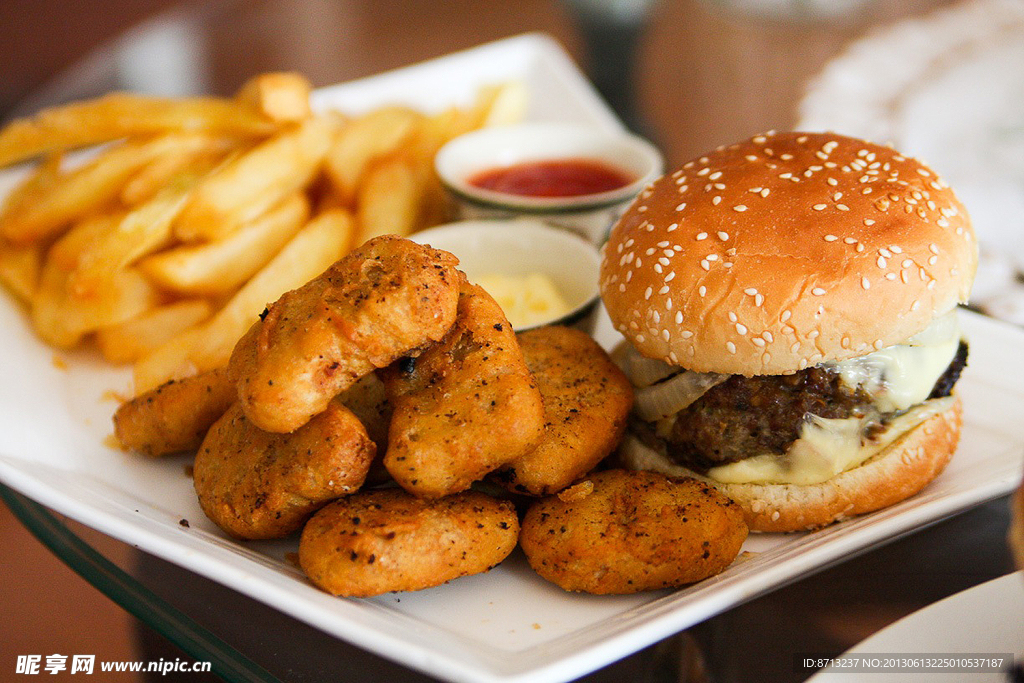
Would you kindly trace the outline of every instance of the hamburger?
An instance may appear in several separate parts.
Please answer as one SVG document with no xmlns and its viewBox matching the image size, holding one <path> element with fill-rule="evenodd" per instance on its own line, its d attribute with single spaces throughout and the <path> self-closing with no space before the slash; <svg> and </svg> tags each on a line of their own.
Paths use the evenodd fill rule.
<svg viewBox="0 0 1024 683">
<path fill-rule="evenodd" d="M 888 506 L 915 494 L 942 471 L 955 451 L 961 428 L 961 404 L 953 392 L 969 351 L 957 321 L 957 306 L 967 301 L 977 262 L 976 240 L 967 212 L 948 185 L 929 167 L 888 147 L 829 133 L 762 134 L 695 159 L 645 189 L 612 229 L 604 249 L 600 277 L 602 297 L 614 326 L 626 339 L 615 355 L 636 388 L 636 405 L 619 456 L 624 467 L 695 476 L 715 485 L 742 506 L 752 531 L 807 530 Z"/>
</svg>

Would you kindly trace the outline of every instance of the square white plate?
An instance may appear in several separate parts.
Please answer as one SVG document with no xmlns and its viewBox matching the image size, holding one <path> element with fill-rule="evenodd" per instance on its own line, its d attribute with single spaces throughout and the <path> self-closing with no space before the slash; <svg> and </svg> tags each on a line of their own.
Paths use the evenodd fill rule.
<svg viewBox="0 0 1024 683">
<path fill-rule="evenodd" d="M 91 353 L 58 354 L 35 340 L 21 311 L 5 297 L 0 303 L 0 346 L 4 351 L 5 379 L 0 385 L 0 480 L 43 504 L 128 543 L 222 583 L 345 640 L 433 676 L 454 681 L 539 683 L 576 678 L 733 606 L 871 546 L 1011 490 L 1019 480 L 1024 449 L 1024 391 L 1018 381 L 1024 374 L 1024 330 L 966 313 L 963 325 L 971 341 L 971 361 L 958 388 L 964 400 L 966 422 L 960 451 L 948 469 L 920 495 L 886 510 L 813 533 L 755 536 L 744 545 L 750 556 L 716 577 L 686 589 L 616 597 L 569 594 L 535 576 L 518 551 L 494 571 L 429 590 L 360 600 L 333 598 L 310 585 L 284 555 L 295 550 L 296 541 L 240 543 L 226 539 L 201 513 L 185 469 L 187 458 L 148 461 L 105 446 L 115 404 L 109 392 L 128 392 L 129 373 L 110 369 Z M 521 36 L 377 77 L 319 91 L 316 104 L 357 111 L 384 102 L 402 101 L 433 109 L 469 99 L 480 84 L 522 77 L 532 93 L 529 118 L 588 121 L 600 126 L 621 126 L 557 45 L 542 36 Z M 605 317 L 597 337 L 611 345 L 616 337 Z"/>
</svg>

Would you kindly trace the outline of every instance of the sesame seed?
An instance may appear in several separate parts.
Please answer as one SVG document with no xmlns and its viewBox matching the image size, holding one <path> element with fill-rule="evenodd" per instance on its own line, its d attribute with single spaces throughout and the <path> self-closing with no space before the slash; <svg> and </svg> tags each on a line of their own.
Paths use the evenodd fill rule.
<svg viewBox="0 0 1024 683">
<path fill-rule="evenodd" d="M 734 354 L 736 353 L 736 348 L 735 344 L 731 341 L 726 342 L 726 347 L 729 352 L 729 353 Z"/>
<path fill-rule="evenodd" d="M 851 237 L 847 237 L 842 241 L 847 244 L 856 244 L 857 242 L 856 238 Z"/>
<path fill-rule="evenodd" d="M 706 256 L 706 260 L 713 262 L 713 261 L 717 261 L 719 257 L 718 254 L 710 254 Z"/>
<path fill-rule="evenodd" d="M 645 300 L 649 300 L 653 292 L 653 291 L 652 287 L 647 287 L 644 296 Z"/>
<path fill-rule="evenodd" d="M 656 324 L 660 324 L 660 314 L 657 310 L 653 310 L 651 313 L 653 319 Z"/>
<path fill-rule="evenodd" d="M 664 277 L 664 282 L 670 282 L 674 279 L 676 275 L 675 271 L 672 271 Z"/>
<path fill-rule="evenodd" d="M 744 290 L 745 295 L 753 296 L 757 294 L 758 290 L 755 288 L 748 288 Z"/>
<path fill-rule="evenodd" d="M 883 256 L 879 256 L 876 262 L 878 267 L 882 269 L 886 268 L 887 264 L 886 260 Z"/>
<path fill-rule="evenodd" d="M 675 211 L 679 212 L 683 211 L 686 207 L 686 202 L 678 204 L 675 208 Z"/>
<path fill-rule="evenodd" d="M 762 336 L 768 343 L 772 343 L 774 341 L 774 337 L 770 331 L 767 331 L 763 332 Z"/>
<path fill-rule="evenodd" d="M 745 335 L 748 332 L 747 327 L 740 323 L 736 323 L 735 326 L 737 333 L 741 335 Z"/>
<path fill-rule="evenodd" d="M 645 335 L 641 334 L 637 334 L 636 337 L 636 341 L 639 343 L 643 343 L 646 339 Z"/>
<path fill-rule="evenodd" d="M 706 167 L 705 167 L 698 171 L 696 175 L 699 176 L 705 176 L 709 174 L 710 172 L 710 168 Z"/>
<path fill-rule="evenodd" d="M 706 239 L 709 235 L 705 232 L 701 232 L 696 235 L 696 240 L 700 241 Z"/>
<path fill-rule="evenodd" d="M 710 271 L 710 266 L 709 262 L 705 259 L 700 262 L 701 267 L 706 271 Z"/>
<path fill-rule="evenodd" d="M 850 210 L 848 206 L 844 204 L 841 203 L 836 205 L 837 209 L 841 210 L 842 211 L 848 211 Z"/>
<path fill-rule="evenodd" d="M 811 290 L 811 291 L 813 295 L 820 296 L 826 294 L 826 290 L 820 287 L 816 287 Z"/>
<path fill-rule="evenodd" d="M 817 211 L 819 211 L 823 210 L 828 207 L 827 206 L 826 204 L 820 203 L 819 204 L 815 204 L 812 208 Z"/>
<path fill-rule="evenodd" d="M 625 284 L 619 284 L 619 285 L 618 289 L 620 293 L 624 293 L 626 289 Z"/>
<path fill-rule="evenodd" d="M 677 311 L 675 314 L 674 320 L 677 325 L 681 324 L 683 320 L 683 315 L 681 311 Z M 684 338 L 688 338 L 688 336 L 692 336 L 692 333 L 684 332 L 683 335 Z"/>
<path fill-rule="evenodd" d="M 795 342 L 790 346 L 790 351 L 791 353 L 795 353 L 799 350 L 800 346 L 800 342 Z"/>
<path fill-rule="evenodd" d="M 837 240 L 840 239 L 836 236 L 831 234 L 828 234 L 824 236 L 824 240 L 828 242 L 832 242 Z"/>
<path fill-rule="evenodd" d="M 939 249 L 937 245 L 933 243 L 929 245 L 929 252 L 930 250 L 933 254 L 937 254 L 939 253 Z"/>
<path fill-rule="evenodd" d="M 667 286 L 663 285 L 659 290 L 658 293 L 659 295 L 663 295 L 667 293 L 671 289 Z"/>
<path fill-rule="evenodd" d="M 661 335 L 664 341 L 666 341 L 666 342 L 670 340 L 670 332 L 667 328 L 662 330 Z"/>
<path fill-rule="evenodd" d="M 835 178 L 829 177 L 826 181 L 829 185 L 833 186 L 837 186 L 838 182 Z"/>
<path fill-rule="evenodd" d="M 673 307 L 673 303 L 670 297 L 666 299 L 665 304 L 666 311 L 671 311 Z M 662 287 L 659 291 L 662 293 L 667 293 L 668 287 Z"/>
<path fill-rule="evenodd" d="M 755 337 L 750 340 L 754 343 L 754 344 L 760 347 L 764 347 L 766 344 L 765 340 L 762 339 L 757 337 Z"/>
<path fill-rule="evenodd" d="M 864 290 L 870 289 L 870 282 L 867 277 L 862 277 L 861 283 Z"/>
<path fill-rule="evenodd" d="M 717 171 L 711 174 L 707 177 L 711 180 L 716 180 L 722 176 L 722 172 L 721 171 Z"/>
<path fill-rule="evenodd" d="M 720 231 L 716 233 L 720 240 L 724 241 L 728 241 L 729 237 L 729 233 L 722 231 Z"/>
<path fill-rule="evenodd" d="M 728 317 L 731 322 L 736 323 L 738 319 L 738 318 L 735 312 L 730 311 L 728 314 Z"/>
<path fill-rule="evenodd" d="M 933 265 L 937 262 L 938 258 L 937 256 L 933 255 L 928 259 L 928 263 L 929 265 Z"/>
<path fill-rule="evenodd" d="M 899 254 L 903 253 L 903 252 L 902 248 L 897 245 L 892 245 L 888 248 L 894 253 Z"/>
<path fill-rule="evenodd" d="M 702 286 L 699 287 L 698 292 L 701 297 L 703 297 L 706 295 L 706 291 L 707 291 L 706 287 L 702 285 Z"/>
<path fill-rule="evenodd" d="M 786 309 L 788 310 L 783 311 L 783 312 L 780 317 L 781 322 L 785 322 L 789 320 L 790 319 L 792 314 L 790 310 Z"/>
<path fill-rule="evenodd" d="M 890 258 L 892 257 L 892 252 L 885 248 L 881 248 L 880 247 L 879 252 L 883 257 Z"/>
<path fill-rule="evenodd" d="M 740 204 L 733 207 L 733 210 L 739 212 L 743 212 L 747 210 L 747 209 L 746 205 L 744 205 Z"/>
<path fill-rule="evenodd" d="M 716 195 L 712 200 L 713 205 L 718 205 L 722 200 L 721 196 Z"/>
<path fill-rule="evenodd" d="M 896 273 L 890 272 L 885 275 L 886 280 L 895 281 L 897 276 Z"/>
<path fill-rule="evenodd" d="M 755 305 L 759 307 L 763 304 L 764 300 L 764 295 L 759 293 L 755 295 Z"/>
<path fill-rule="evenodd" d="M 770 188 L 764 188 L 760 193 L 760 194 L 763 198 L 768 196 L 770 192 Z"/>
</svg>

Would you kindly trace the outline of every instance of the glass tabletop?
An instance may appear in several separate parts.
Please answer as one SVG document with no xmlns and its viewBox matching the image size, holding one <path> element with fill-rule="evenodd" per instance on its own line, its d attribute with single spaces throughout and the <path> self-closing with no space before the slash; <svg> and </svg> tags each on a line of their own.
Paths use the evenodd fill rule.
<svg viewBox="0 0 1024 683">
<path fill-rule="evenodd" d="M 203 92 L 230 93 L 254 72 L 288 69 L 302 71 L 318 86 L 349 80 L 509 35 L 538 30 L 554 36 L 584 66 L 625 122 L 659 142 L 670 166 L 701 151 L 765 129 L 790 127 L 797 117 L 793 107 L 806 80 L 855 35 L 909 11 L 920 12 L 940 3 L 848 3 L 850 12 L 836 16 L 751 15 L 741 3 L 691 2 L 637 2 L 626 15 L 595 13 L 596 2 L 521 2 L 514 14 L 493 3 L 456 3 L 283 0 L 186 4 L 162 12 L 107 43 L 34 92 L 7 113 L 15 116 L 47 105 L 120 89 L 175 95 Z M 867 553 L 736 608 L 582 679 L 589 681 L 696 681 L 702 669 L 719 681 L 747 680 L 752 671 L 767 680 L 802 681 L 813 672 L 794 670 L 791 652 L 840 652 L 872 632 L 930 602 L 1013 570 L 1004 539 L 1008 522 L 1008 500 L 1001 498 Z M 89 582 L 196 660 L 212 662 L 215 675 L 227 681 L 339 680 L 425 681 L 433 679 L 354 647 L 221 585 L 138 550 L 123 567 L 109 561 L 76 536 L 60 516 L 4 486 L 0 494 L 22 524 Z M 165 645 L 151 641 L 144 646 L 156 651 Z"/>
</svg>

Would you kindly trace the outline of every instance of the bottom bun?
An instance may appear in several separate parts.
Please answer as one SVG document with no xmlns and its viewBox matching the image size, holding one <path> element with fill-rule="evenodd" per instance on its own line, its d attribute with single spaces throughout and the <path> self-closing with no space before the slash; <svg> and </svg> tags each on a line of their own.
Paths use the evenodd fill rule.
<svg viewBox="0 0 1024 683">
<path fill-rule="evenodd" d="M 676 476 L 691 476 L 712 484 L 740 505 L 750 530 L 761 532 L 788 532 L 815 529 L 844 519 L 890 506 L 915 494 L 942 472 L 956 449 L 962 425 L 962 408 L 957 397 L 948 409 L 934 415 L 902 435 L 887 447 L 858 466 L 821 483 L 808 485 L 784 484 L 721 483 L 676 464 L 643 443 L 630 433 L 618 451 L 623 466 L 632 469 L 652 469 Z"/>
</svg>

